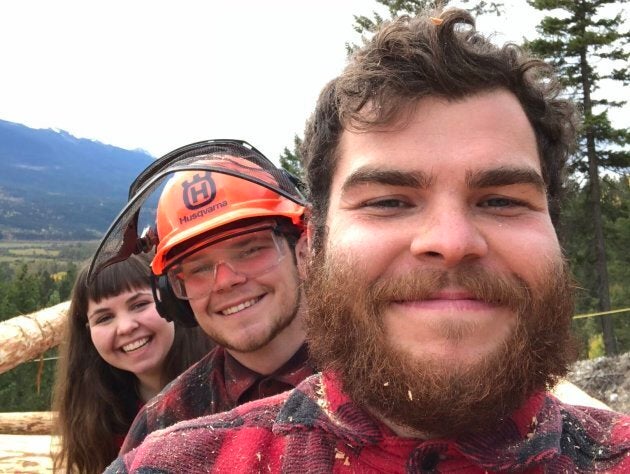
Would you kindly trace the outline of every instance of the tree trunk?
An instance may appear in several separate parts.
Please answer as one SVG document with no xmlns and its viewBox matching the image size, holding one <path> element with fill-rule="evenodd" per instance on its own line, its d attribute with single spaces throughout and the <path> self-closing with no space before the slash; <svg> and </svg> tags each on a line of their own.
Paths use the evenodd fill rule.
<svg viewBox="0 0 630 474">
<path fill-rule="evenodd" d="M 600 194 L 599 179 L 597 169 L 592 171 L 593 166 L 589 155 L 589 177 L 591 181 L 591 204 L 594 227 L 595 253 L 596 258 L 595 269 L 597 276 L 597 290 L 599 305 L 599 311 L 610 311 L 611 308 L 605 246 L 605 240 L 603 232 L 603 220 L 601 214 Z M 605 352 L 608 357 L 617 353 L 617 347 L 612 318 L 611 316 L 600 316 Z"/>
<path fill-rule="evenodd" d="M 590 184 L 590 190 L 589 197 L 594 228 L 595 270 L 597 278 L 597 292 L 599 304 L 599 311 L 609 311 L 611 307 L 610 302 L 607 262 L 601 205 L 601 195 L 598 168 L 598 160 L 592 123 L 587 122 L 587 126 L 585 135 L 588 164 L 588 173 Z M 587 119 L 592 117 L 592 103 L 590 94 L 592 85 L 590 80 L 591 68 L 588 62 L 587 51 L 585 47 L 580 53 L 580 69 L 582 84 L 584 114 Z M 617 349 L 613 323 L 610 316 L 600 316 L 606 355 L 610 356 L 617 353 Z"/>
<path fill-rule="evenodd" d="M 44 309 L 28 315 L 18 316 L 0 323 L 0 373 L 3 373 L 27 361 L 34 359 L 49 349 L 59 344 L 62 336 L 62 329 L 69 302 L 64 302 L 49 308 Z"/>
</svg>

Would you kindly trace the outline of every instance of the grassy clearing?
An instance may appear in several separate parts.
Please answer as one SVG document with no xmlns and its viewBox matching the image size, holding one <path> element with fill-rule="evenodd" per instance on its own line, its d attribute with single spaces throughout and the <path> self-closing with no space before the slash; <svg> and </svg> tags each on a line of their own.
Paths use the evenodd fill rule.
<svg viewBox="0 0 630 474">
<path fill-rule="evenodd" d="M 22 262 L 37 263 L 62 262 L 80 262 L 89 259 L 97 248 L 98 241 L 0 241 L 0 262 L 15 263 Z"/>
<path fill-rule="evenodd" d="M 59 256 L 60 252 L 59 250 L 55 250 L 43 248 L 33 247 L 25 247 L 21 248 L 8 248 L 9 255 L 14 255 L 20 257 L 55 257 Z"/>
</svg>

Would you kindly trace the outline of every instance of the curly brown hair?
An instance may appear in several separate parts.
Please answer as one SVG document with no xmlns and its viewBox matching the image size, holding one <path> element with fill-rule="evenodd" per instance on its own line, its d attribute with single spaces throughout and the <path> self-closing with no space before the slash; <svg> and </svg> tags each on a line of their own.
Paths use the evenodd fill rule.
<svg viewBox="0 0 630 474">
<path fill-rule="evenodd" d="M 497 46 L 475 30 L 473 17 L 465 10 L 451 9 L 440 13 L 428 11 L 416 17 L 404 16 L 384 24 L 371 40 L 354 53 L 344 71 L 325 86 L 320 95 L 314 112 L 307 123 L 301 151 L 305 166 L 307 186 L 312 207 L 311 222 L 314 228 L 314 247 L 319 248 L 322 242 L 332 178 L 336 167 L 338 143 L 344 129 L 363 130 L 383 129 L 405 120 L 413 111 L 419 99 L 429 96 L 435 96 L 453 101 L 497 89 L 508 90 L 517 97 L 535 132 L 552 220 L 557 226 L 566 165 L 575 142 L 576 122 L 575 106 L 568 100 L 561 97 L 561 87 L 551 67 L 514 44 Z"/>
</svg>

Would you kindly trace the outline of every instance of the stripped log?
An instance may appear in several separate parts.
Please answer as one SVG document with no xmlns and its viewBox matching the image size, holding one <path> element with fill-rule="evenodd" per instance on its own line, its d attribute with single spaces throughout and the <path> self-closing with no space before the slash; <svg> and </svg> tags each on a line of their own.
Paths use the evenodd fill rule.
<svg viewBox="0 0 630 474">
<path fill-rule="evenodd" d="M 593 397 L 572 383 L 565 379 L 561 379 L 556 385 L 551 392 L 559 399 L 565 403 L 573 405 L 586 406 L 603 409 L 610 410 L 612 409 L 603 402 Z"/>
<path fill-rule="evenodd" d="M 51 450 L 54 446 L 50 443 L 55 443 L 55 438 L 48 435 L 8 435 L 0 434 L 0 474 L 31 473 L 53 473 L 52 466 Z"/>
<path fill-rule="evenodd" d="M 49 308 L 44 309 L 28 315 L 17 316 L 0 323 L 0 373 L 3 373 L 27 361 L 34 359 L 49 349 L 58 345 L 61 339 L 63 322 L 70 302 L 64 302 Z"/>
<path fill-rule="evenodd" d="M 53 412 L 9 412 L 7 413 L 0 413 L 0 434 L 28 435 L 39 434 L 51 434 L 53 421 Z"/>
</svg>

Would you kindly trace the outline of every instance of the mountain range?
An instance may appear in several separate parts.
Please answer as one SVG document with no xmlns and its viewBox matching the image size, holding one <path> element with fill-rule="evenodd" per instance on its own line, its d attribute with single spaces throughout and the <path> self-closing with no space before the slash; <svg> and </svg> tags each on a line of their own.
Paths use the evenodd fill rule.
<svg viewBox="0 0 630 474">
<path fill-rule="evenodd" d="M 0 240 L 72 240 L 97 239 L 101 237 L 127 200 L 128 187 L 135 178 L 154 158 L 142 150 L 127 150 L 88 139 L 78 139 L 67 132 L 48 129 L 33 129 L 17 123 L 0 120 Z"/>
</svg>

